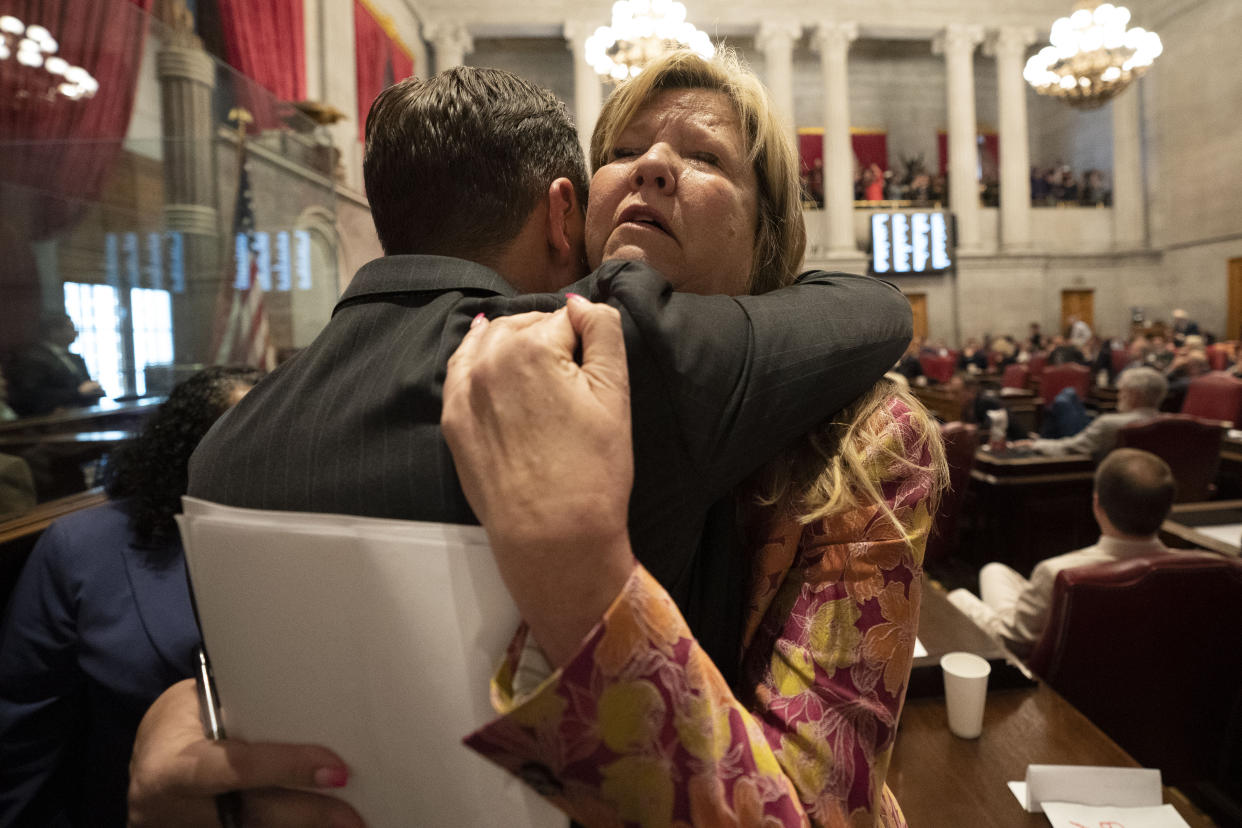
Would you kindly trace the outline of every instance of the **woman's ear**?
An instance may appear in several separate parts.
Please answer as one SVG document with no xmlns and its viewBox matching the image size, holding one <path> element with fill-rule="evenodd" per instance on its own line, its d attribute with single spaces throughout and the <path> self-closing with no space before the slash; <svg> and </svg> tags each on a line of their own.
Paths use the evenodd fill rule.
<svg viewBox="0 0 1242 828">
<path fill-rule="evenodd" d="M 548 190 L 546 235 L 551 261 L 554 267 L 563 268 L 570 277 L 567 283 L 576 280 L 585 274 L 585 257 L 584 244 L 585 224 L 584 207 L 571 181 L 567 178 L 562 177 L 554 180 Z"/>
</svg>

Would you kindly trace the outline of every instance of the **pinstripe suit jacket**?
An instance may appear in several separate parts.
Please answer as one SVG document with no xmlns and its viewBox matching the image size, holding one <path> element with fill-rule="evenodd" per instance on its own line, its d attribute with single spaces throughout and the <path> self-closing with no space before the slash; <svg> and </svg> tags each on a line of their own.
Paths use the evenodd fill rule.
<svg viewBox="0 0 1242 828">
<path fill-rule="evenodd" d="M 892 286 L 868 277 L 818 272 L 805 274 L 798 285 L 763 296 L 729 297 L 675 293 L 658 273 L 640 263 L 612 261 L 566 290 L 615 305 L 622 313 L 631 381 L 636 483 L 630 503 L 631 538 L 635 554 L 679 603 L 694 633 L 728 678 L 739 654 L 743 572 L 734 546 L 734 509 L 722 499 L 749 473 L 874 383 L 901 355 L 911 335 L 911 314 L 905 298 Z M 563 294 L 519 294 L 495 272 L 475 263 L 435 256 L 390 256 L 373 261 L 359 270 L 324 330 L 310 346 L 267 377 L 209 431 L 191 460 L 189 495 L 232 506 L 475 524 L 440 431 L 441 393 L 446 364 L 476 314 L 499 315 L 555 309 L 565 303 Z"/>
</svg>

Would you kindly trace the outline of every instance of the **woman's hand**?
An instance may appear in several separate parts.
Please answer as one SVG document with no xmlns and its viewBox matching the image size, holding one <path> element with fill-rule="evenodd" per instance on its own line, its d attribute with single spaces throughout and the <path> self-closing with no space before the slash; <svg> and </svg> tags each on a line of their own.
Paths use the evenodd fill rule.
<svg viewBox="0 0 1242 828">
<path fill-rule="evenodd" d="M 241 810 L 242 825 L 287 828 L 362 828 L 364 822 L 348 804 L 334 797 L 296 788 L 327 789 L 344 787 L 349 773 L 341 758 L 319 746 L 247 743 L 234 740 L 208 741 L 203 734 L 194 679 L 187 679 L 172 686 L 157 699 L 140 723 L 130 764 L 129 827 L 177 825 L 183 828 L 220 828 L 215 796 L 229 791 L 244 791 Z"/>
<path fill-rule="evenodd" d="M 468 500 L 486 529 L 503 579 L 536 640 L 554 665 L 566 663 L 624 585 L 633 566 L 626 523 L 628 499 L 633 480 L 628 374 L 619 312 L 572 295 L 566 308 L 551 314 L 526 314 L 490 321 L 478 318 L 450 361 L 444 387 L 442 426 Z M 581 337 L 581 365 L 573 356 Z"/>
</svg>

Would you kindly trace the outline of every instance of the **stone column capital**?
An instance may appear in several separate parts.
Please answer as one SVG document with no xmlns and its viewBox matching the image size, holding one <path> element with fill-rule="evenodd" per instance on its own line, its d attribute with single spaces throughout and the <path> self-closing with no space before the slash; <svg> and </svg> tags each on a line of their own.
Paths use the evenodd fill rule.
<svg viewBox="0 0 1242 828">
<path fill-rule="evenodd" d="M 423 25 L 423 36 L 433 43 L 438 53 L 453 53 L 464 54 L 473 51 L 473 40 L 466 25 L 456 21 L 435 21 Z"/>
<path fill-rule="evenodd" d="M 793 44 L 802 37 L 802 24 L 794 20 L 764 20 L 760 25 L 754 41 L 757 50 L 766 55 L 774 47 L 792 48 Z"/>
<path fill-rule="evenodd" d="M 1036 41 L 1037 35 L 1034 29 L 1027 27 L 1005 26 L 989 32 L 983 44 L 984 54 L 990 57 L 1024 56 L 1027 47 Z"/>
<path fill-rule="evenodd" d="M 215 88 L 215 65 L 209 54 L 200 47 L 177 44 L 164 46 L 157 54 L 157 76 L 162 80 L 170 80 L 177 79 L 196 83 L 211 89 Z"/>
<path fill-rule="evenodd" d="M 975 47 L 983 41 L 985 32 L 983 27 L 979 25 L 954 23 L 946 26 L 944 30 L 933 39 L 932 46 L 934 54 L 942 54 L 947 56 L 961 52 L 972 53 Z"/>
<path fill-rule="evenodd" d="M 815 49 L 821 56 L 826 56 L 835 52 L 844 52 L 859 35 L 859 28 L 857 23 L 851 22 L 821 22 L 814 29 L 812 42 Z"/>
</svg>

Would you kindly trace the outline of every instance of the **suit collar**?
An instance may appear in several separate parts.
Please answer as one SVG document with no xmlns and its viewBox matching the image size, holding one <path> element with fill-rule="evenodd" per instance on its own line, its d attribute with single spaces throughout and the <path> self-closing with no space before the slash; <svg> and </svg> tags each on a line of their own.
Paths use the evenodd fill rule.
<svg viewBox="0 0 1242 828">
<path fill-rule="evenodd" d="M 518 295 L 518 291 L 510 285 L 495 271 L 481 264 L 451 257 L 419 255 L 396 255 L 376 259 L 361 267 L 336 305 L 339 311 L 342 304 L 362 296 L 396 293 L 472 289 L 509 297 Z"/>
</svg>

